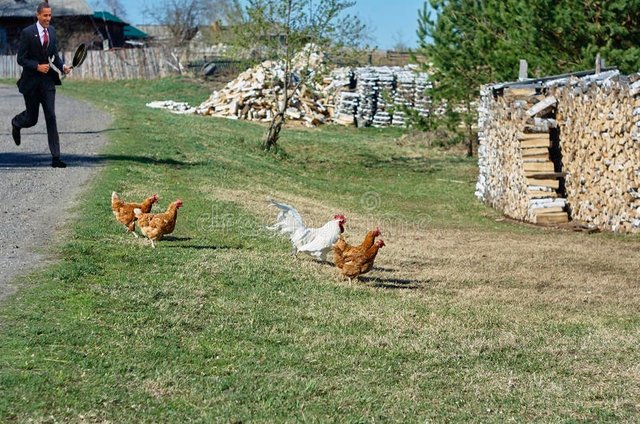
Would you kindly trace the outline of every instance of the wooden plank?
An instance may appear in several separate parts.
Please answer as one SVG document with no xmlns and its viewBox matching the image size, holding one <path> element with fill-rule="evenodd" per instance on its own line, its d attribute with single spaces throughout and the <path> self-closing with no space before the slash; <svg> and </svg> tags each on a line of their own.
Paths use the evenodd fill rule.
<svg viewBox="0 0 640 424">
<path fill-rule="evenodd" d="M 532 116 L 533 116 L 547 108 L 557 103 L 557 99 L 552 95 L 548 96 L 543 100 L 537 103 L 532 107 L 528 110 L 526 111 L 527 115 Z"/>
<path fill-rule="evenodd" d="M 533 214 L 537 216 L 542 215 L 546 215 L 558 212 L 564 212 L 564 207 L 558 206 L 557 207 L 537 208 L 533 208 L 529 210 L 533 213 Z"/>
<path fill-rule="evenodd" d="M 556 211 L 544 210 L 540 210 L 535 212 L 538 217 L 543 216 L 562 216 L 563 214 L 567 214 L 567 212 L 565 211 Z M 545 209 L 553 209 L 551 208 L 543 208 Z M 542 208 L 538 208 L 541 209 L 543 209 Z"/>
<path fill-rule="evenodd" d="M 542 138 L 537 138 L 539 139 L 532 139 L 524 140 L 520 142 L 520 147 L 524 149 L 529 148 L 540 148 L 544 147 L 548 148 L 551 147 L 551 142 L 547 137 L 546 139 Z"/>
<path fill-rule="evenodd" d="M 527 97 L 536 95 L 536 88 L 526 87 L 511 87 L 509 88 L 505 88 L 504 95 L 507 96 L 527 96 Z"/>
<path fill-rule="evenodd" d="M 537 172 L 535 176 L 531 178 L 542 179 L 558 179 L 563 178 L 567 175 L 566 174 L 565 172 Z"/>
<path fill-rule="evenodd" d="M 537 190 L 533 190 L 529 191 L 528 189 L 527 193 L 530 198 L 548 198 L 546 197 L 556 198 L 559 196 L 558 195 L 555 191 L 553 192 Z"/>
<path fill-rule="evenodd" d="M 540 132 L 538 133 L 522 133 L 518 134 L 517 139 L 521 141 L 526 140 L 534 139 L 545 138 L 549 141 L 549 133 L 547 132 Z"/>
<path fill-rule="evenodd" d="M 543 162 L 524 162 L 523 167 L 525 172 L 541 172 L 539 171 L 548 172 L 554 172 L 554 166 L 553 162 L 549 161 L 545 161 Z"/>
<path fill-rule="evenodd" d="M 542 225 L 547 225 L 565 223 L 569 221 L 568 212 L 556 212 L 552 213 L 542 214 L 536 215 L 536 223 Z"/>
<path fill-rule="evenodd" d="M 559 181 L 555 179 L 538 179 L 530 177 L 526 177 L 526 183 L 527 185 L 547 187 L 555 189 L 559 189 Z"/>
<path fill-rule="evenodd" d="M 533 154 L 527 154 L 525 155 L 523 150 L 523 161 L 526 162 L 538 162 L 542 160 L 549 160 L 549 155 L 547 151 L 547 153 Z"/>
<path fill-rule="evenodd" d="M 546 179 L 555 179 L 555 177 L 549 177 L 550 172 L 546 171 L 524 171 L 524 173 L 525 177 L 530 178 L 543 180 Z"/>
<path fill-rule="evenodd" d="M 543 154 L 548 156 L 549 155 L 549 151 L 547 147 L 537 147 L 535 148 L 531 148 L 523 149 L 522 152 L 522 156 L 525 157 L 531 156 L 535 156 Z"/>
<path fill-rule="evenodd" d="M 566 205 L 566 198 L 560 198 L 545 197 L 537 199 L 529 199 L 529 209 L 543 208 L 547 208 L 559 207 L 564 208 Z"/>
<path fill-rule="evenodd" d="M 553 128 L 557 128 L 558 126 L 556 119 L 552 118 L 546 118 L 534 117 L 528 119 L 524 127 L 526 132 L 533 133 L 547 133 Z"/>
</svg>

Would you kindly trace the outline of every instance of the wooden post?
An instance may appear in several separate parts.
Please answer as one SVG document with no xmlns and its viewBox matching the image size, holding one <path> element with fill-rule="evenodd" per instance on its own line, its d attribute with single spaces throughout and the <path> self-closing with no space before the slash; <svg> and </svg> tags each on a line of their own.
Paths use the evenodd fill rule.
<svg viewBox="0 0 640 424">
<path fill-rule="evenodd" d="M 526 60 L 521 59 L 519 63 L 519 74 L 518 79 L 519 81 L 523 81 L 528 79 L 528 65 Z"/>
<path fill-rule="evenodd" d="M 597 53 L 595 61 L 595 73 L 597 74 L 601 73 L 601 60 L 600 53 Z"/>
</svg>

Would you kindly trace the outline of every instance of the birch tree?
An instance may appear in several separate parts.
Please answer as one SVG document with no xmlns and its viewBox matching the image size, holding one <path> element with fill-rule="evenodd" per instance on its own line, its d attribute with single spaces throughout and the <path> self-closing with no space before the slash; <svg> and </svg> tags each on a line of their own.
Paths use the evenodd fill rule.
<svg viewBox="0 0 640 424">
<path fill-rule="evenodd" d="M 294 56 L 311 52 L 310 48 L 305 50 L 305 46 L 312 45 L 329 55 L 343 49 L 358 48 L 365 38 L 365 26 L 358 18 L 345 12 L 356 3 L 348 0 L 248 0 L 246 5 L 243 24 L 236 26 L 237 40 L 243 47 L 256 50 L 259 55 L 266 58 L 283 61 L 284 67 L 283 87 L 275 116 L 265 134 L 263 141 L 263 148 L 268 151 L 276 148 L 280 133 L 285 122 L 285 113 L 293 92 L 308 81 L 312 73 L 307 65 L 294 76 L 292 72 L 292 63 Z"/>
</svg>

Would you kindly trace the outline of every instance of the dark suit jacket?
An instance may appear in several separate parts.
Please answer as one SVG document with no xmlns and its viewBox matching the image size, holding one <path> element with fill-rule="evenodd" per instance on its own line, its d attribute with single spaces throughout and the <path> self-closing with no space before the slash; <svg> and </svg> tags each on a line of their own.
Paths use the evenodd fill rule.
<svg viewBox="0 0 640 424">
<path fill-rule="evenodd" d="M 55 89 L 55 85 L 61 85 L 60 76 L 52 67 L 46 75 L 37 71 L 37 64 L 49 64 L 49 57 L 54 56 L 53 64 L 61 71 L 63 70 L 63 62 L 58 53 L 56 32 L 54 28 L 50 25 L 48 29 L 49 37 L 48 45 L 46 49 L 41 44 L 36 23 L 25 28 L 21 31 L 17 59 L 17 63 L 23 67 L 21 76 L 17 84 L 20 92 L 23 94 L 28 94 L 41 87 L 46 88 Z"/>
</svg>

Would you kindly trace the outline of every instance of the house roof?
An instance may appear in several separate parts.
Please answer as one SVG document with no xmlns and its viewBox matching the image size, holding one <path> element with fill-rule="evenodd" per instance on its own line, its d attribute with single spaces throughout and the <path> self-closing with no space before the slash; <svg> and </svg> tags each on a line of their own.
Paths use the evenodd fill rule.
<svg viewBox="0 0 640 424">
<path fill-rule="evenodd" d="M 26 18 L 35 17 L 37 5 L 43 0 L 0 0 L 0 17 Z M 50 2 L 52 8 L 54 18 L 57 16 L 88 16 L 93 15 L 93 11 L 86 0 L 54 0 Z"/>
<path fill-rule="evenodd" d="M 105 11 L 96 11 L 93 15 L 95 22 L 108 22 L 112 23 L 123 24 L 124 33 L 125 39 L 145 39 L 150 37 L 148 34 L 133 26 L 129 24 L 117 16 L 109 12 Z"/>
</svg>

